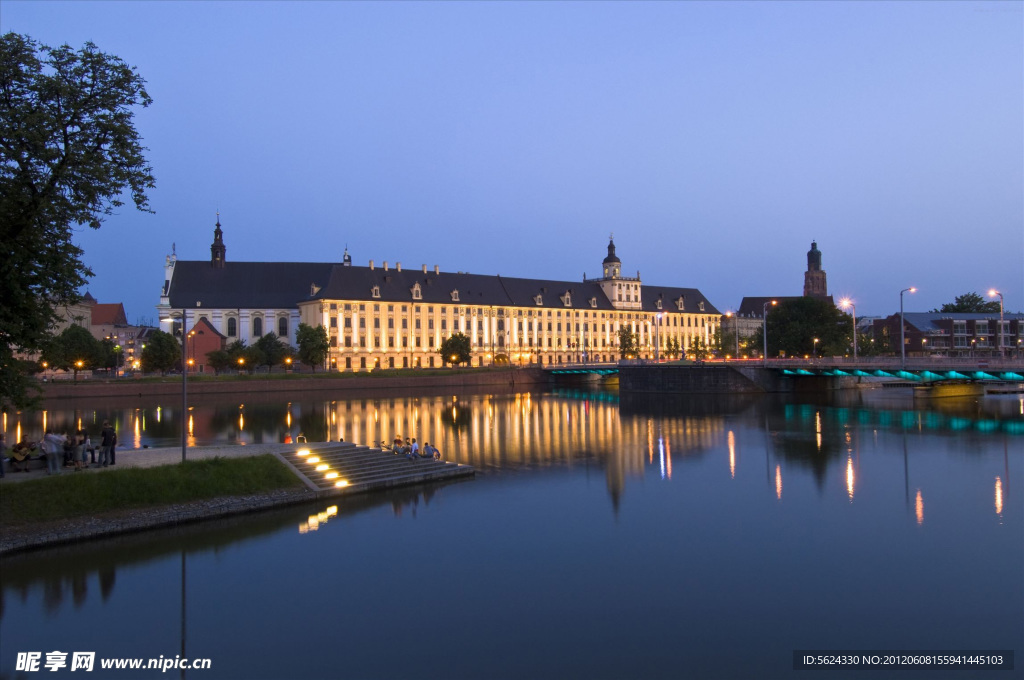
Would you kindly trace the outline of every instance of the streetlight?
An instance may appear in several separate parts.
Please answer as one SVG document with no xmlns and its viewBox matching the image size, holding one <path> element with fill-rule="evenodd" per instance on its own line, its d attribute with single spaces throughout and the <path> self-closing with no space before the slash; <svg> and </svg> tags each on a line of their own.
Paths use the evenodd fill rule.
<svg viewBox="0 0 1024 680">
<path fill-rule="evenodd" d="M 901 331 L 901 368 L 905 368 L 905 331 L 904 316 L 903 295 L 905 292 L 916 293 L 916 287 L 911 287 L 906 289 L 902 289 L 900 292 L 900 309 Z"/>
<path fill-rule="evenodd" d="M 1000 300 L 1000 321 L 997 336 L 997 342 L 999 347 L 1000 357 L 1004 357 L 1002 341 L 1003 321 L 1004 316 L 1003 311 L 1003 294 L 994 289 L 990 289 L 988 293 L 990 297 L 998 296 Z"/>
<path fill-rule="evenodd" d="M 767 362 L 767 335 L 766 328 L 767 310 L 770 304 L 772 306 L 778 305 L 776 300 L 772 300 L 769 302 L 765 302 L 763 305 L 763 357 L 763 364 L 766 368 Z"/>
<path fill-rule="evenodd" d="M 854 361 L 857 361 L 857 330 L 855 304 L 848 298 L 845 298 L 840 301 L 840 306 L 844 309 L 848 307 L 852 309 L 853 327 L 853 345 Z"/>
<path fill-rule="evenodd" d="M 816 347 L 820 340 L 817 337 L 813 338 L 812 347 L 812 357 L 815 358 L 817 357 L 816 352 Z"/>
<path fill-rule="evenodd" d="M 729 311 L 724 315 L 728 318 L 733 318 L 733 329 L 735 340 L 735 358 L 739 359 L 738 331 L 738 315 L 730 311 Z"/>
<path fill-rule="evenodd" d="M 77 381 L 77 375 L 78 371 L 82 369 L 84 364 L 85 363 L 81 360 L 76 360 L 75 365 L 76 369 L 74 373 L 74 379 L 76 383 Z"/>
</svg>

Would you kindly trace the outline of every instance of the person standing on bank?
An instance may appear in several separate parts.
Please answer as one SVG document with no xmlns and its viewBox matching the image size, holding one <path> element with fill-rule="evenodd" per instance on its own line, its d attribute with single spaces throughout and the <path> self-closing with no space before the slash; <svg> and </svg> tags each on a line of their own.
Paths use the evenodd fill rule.
<svg viewBox="0 0 1024 680">
<path fill-rule="evenodd" d="M 116 439 L 116 434 L 114 428 L 110 425 L 109 421 L 105 420 L 101 431 L 101 444 L 100 465 L 103 467 L 109 466 L 111 459 L 111 451 Z"/>
<path fill-rule="evenodd" d="M 41 443 L 41 447 L 46 456 L 47 468 L 47 475 L 59 474 L 62 466 L 63 456 L 63 447 L 65 438 L 48 429 L 45 434 Z"/>
</svg>

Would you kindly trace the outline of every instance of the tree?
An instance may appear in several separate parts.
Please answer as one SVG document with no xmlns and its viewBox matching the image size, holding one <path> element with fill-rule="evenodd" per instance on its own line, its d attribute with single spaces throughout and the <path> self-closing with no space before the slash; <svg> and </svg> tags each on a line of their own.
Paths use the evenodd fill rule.
<svg viewBox="0 0 1024 680">
<path fill-rule="evenodd" d="M 768 338 L 768 357 L 778 356 L 782 352 L 789 356 L 799 356 L 810 355 L 816 351 L 818 356 L 843 355 L 852 350 L 852 337 L 853 329 L 852 318 L 826 300 L 812 297 L 801 297 L 781 302 L 775 307 L 769 309 L 767 318 Z M 750 339 L 750 346 L 758 348 L 763 347 L 763 328 L 758 328 Z"/>
<path fill-rule="evenodd" d="M 329 353 L 330 346 L 327 331 L 323 325 L 319 325 L 315 328 L 301 322 L 296 330 L 296 339 L 298 346 L 298 356 L 301 362 L 316 371 L 316 366 L 323 366 Z"/>
<path fill-rule="evenodd" d="M 711 352 L 709 345 L 702 337 L 698 336 L 690 345 L 690 353 L 696 361 L 704 361 L 710 356 Z"/>
<path fill-rule="evenodd" d="M 621 327 L 618 332 L 620 356 L 624 359 L 631 359 L 636 357 L 638 353 L 638 344 L 639 338 L 637 334 L 632 331 L 630 327 Z"/>
<path fill-rule="evenodd" d="M 954 303 L 946 303 L 941 308 L 932 310 L 932 313 L 999 313 L 1000 309 L 1000 305 L 998 301 L 985 301 L 983 297 L 977 293 L 971 292 L 955 297 Z"/>
<path fill-rule="evenodd" d="M 269 369 L 278 364 L 283 364 L 285 357 L 290 355 L 290 347 L 273 333 L 268 333 L 259 338 L 253 347 L 260 351 L 261 355 L 258 362 L 254 365 L 266 365 Z"/>
<path fill-rule="evenodd" d="M 149 372 L 158 371 L 162 374 L 178 366 L 181 356 L 181 349 L 178 341 L 172 334 L 155 329 L 150 335 L 142 351 L 141 358 L 143 370 Z"/>
<path fill-rule="evenodd" d="M 41 355 L 41 360 L 47 362 L 51 368 L 62 370 L 73 370 L 77 380 L 77 371 L 85 369 L 90 369 L 104 366 L 105 353 L 103 345 L 86 329 L 77 325 L 72 325 L 46 343 Z"/>
<path fill-rule="evenodd" d="M 459 332 L 441 341 L 438 351 L 442 359 L 442 364 L 449 362 L 455 365 L 462 363 L 469 363 L 471 360 L 471 339 L 463 333 Z"/>
<path fill-rule="evenodd" d="M 227 351 L 223 349 L 219 349 L 208 352 L 206 356 L 207 365 L 211 367 L 216 374 L 233 367 L 232 366 L 232 361 Z"/>
<path fill-rule="evenodd" d="M 0 35 L 0 242 L 5 245 L 0 268 L 0 404 L 25 405 L 32 400 L 27 379 L 14 360 L 15 354 L 40 351 L 57 316 L 57 308 L 78 301 L 78 291 L 93 273 L 81 263 L 82 250 L 71 241 L 74 228 L 82 224 L 97 229 L 104 218 L 122 205 L 126 190 L 137 208 L 150 213 L 146 191 L 156 185 L 133 121 L 135 107 L 146 107 L 152 102 L 138 73 L 117 57 L 103 53 L 90 42 L 77 51 L 66 45 L 52 49 L 16 32 Z"/>
</svg>

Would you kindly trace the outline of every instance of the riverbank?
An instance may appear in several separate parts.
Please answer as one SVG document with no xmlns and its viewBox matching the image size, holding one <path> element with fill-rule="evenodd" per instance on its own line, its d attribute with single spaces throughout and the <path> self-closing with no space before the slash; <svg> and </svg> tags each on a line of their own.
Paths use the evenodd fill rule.
<svg viewBox="0 0 1024 680">
<path fill-rule="evenodd" d="M 21 521 L 12 511 L 5 512 L 0 528 L 0 556 L 28 550 L 101 537 L 247 513 L 281 506 L 314 501 L 318 495 L 295 478 L 293 485 L 280 479 L 275 488 L 269 488 L 261 481 L 248 482 L 242 481 L 230 493 L 184 501 L 131 507 L 119 507 L 99 512 L 77 511 L 58 519 L 43 518 L 38 521 Z M 77 479 L 93 481 L 99 476 L 112 479 L 121 470 L 167 466 L 180 462 L 181 448 L 162 448 L 133 452 L 120 458 L 117 467 L 91 468 L 82 473 L 64 472 L 57 478 L 47 478 L 44 471 L 33 471 L 29 473 L 9 473 L 0 483 L 0 488 L 6 488 L 4 501 L 16 500 L 13 485 L 22 486 L 23 480 L 37 480 L 30 488 L 45 490 L 48 482 L 69 483 Z M 284 444 L 190 448 L 187 452 L 190 461 L 228 460 L 234 458 L 264 456 L 278 453 Z M 116 493 L 117 484 L 105 484 L 103 490 L 95 493 Z M 291 476 L 282 462 L 280 467 Z"/>
<path fill-rule="evenodd" d="M 535 367 L 518 368 L 452 369 L 446 371 L 382 370 L 369 373 L 268 374 L 220 376 L 188 376 L 187 390 L 190 395 L 203 395 L 269 392 L 287 390 L 312 391 L 356 391 L 390 389 L 420 390 L 528 387 L 549 384 L 550 378 L 542 369 Z M 97 378 L 81 379 L 76 382 L 63 380 L 39 383 L 43 399 L 89 397 L 148 396 L 181 395 L 182 382 L 180 376 L 168 376 L 163 378 L 121 378 L 111 379 Z"/>
</svg>

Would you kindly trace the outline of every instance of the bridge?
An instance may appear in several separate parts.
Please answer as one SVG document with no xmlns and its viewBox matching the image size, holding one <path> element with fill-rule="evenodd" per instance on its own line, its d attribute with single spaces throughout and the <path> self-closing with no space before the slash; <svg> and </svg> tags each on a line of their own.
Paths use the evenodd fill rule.
<svg viewBox="0 0 1024 680">
<path fill-rule="evenodd" d="M 790 391 L 812 388 L 823 389 L 850 387 L 865 380 L 900 381 L 925 385 L 944 385 L 994 383 L 1024 383 L 1024 361 L 1020 358 L 932 357 L 907 359 L 904 364 L 899 357 L 870 357 L 862 358 L 833 357 L 816 359 L 726 360 L 713 360 L 701 362 L 661 362 L 634 360 L 615 363 L 562 364 L 542 367 L 556 381 L 585 381 L 618 377 L 623 391 L 705 392 Z"/>
<path fill-rule="evenodd" d="M 605 376 L 619 373 L 620 367 L 631 366 L 730 366 L 768 369 L 787 376 L 872 377 L 922 382 L 945 381 L 1024 381 L 1024 359 L 1018 358 L 1001 359 L 997 358 L 944 357 L 908 358 L 904 365 L 898 357 L 870 357 L 854 359 L 845 357 L 826 357 L 815 359 L 771 359 L 766 362 L 759 360 L 710 360 L 702 362 L 657 362 L 650 360 L 626 360 L 615 363 L 583 363 L 548 365 L 542 369 L 551 375 L 590 375 Z"/>
</svg>

